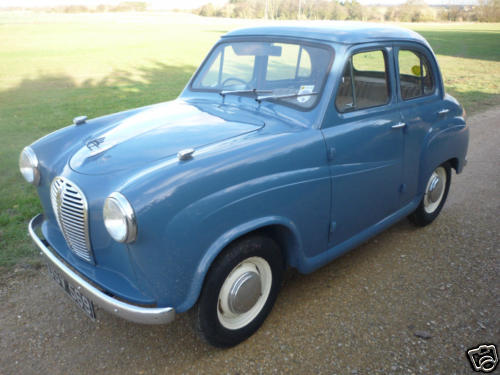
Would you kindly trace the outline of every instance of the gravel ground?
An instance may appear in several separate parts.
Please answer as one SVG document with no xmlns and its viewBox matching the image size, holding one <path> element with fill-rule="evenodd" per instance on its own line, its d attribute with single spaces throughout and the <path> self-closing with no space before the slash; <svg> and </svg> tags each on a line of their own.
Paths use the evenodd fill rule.
<svg viewBox="0 0 500 375">
<path fill-rule="evenodd" d="M 213 349 L 199 340 L 191 327 L 192 313 L 181 314 L 174 323 L 164 326 L 143 326 L 125 322 L 98 309 L 98 323 L 92 323 L 77 310 L 56 284 L 47 279 L 45 270 L 18 271 L 2 277 L 0 284 L 0 374 L 112 374 L 201 373 L 232 374 L 257 373 L 394 374 L 473 374 L 466 356 L 466 349 L 482 343 L 500 344 L 500 256 L 500 152 L 499 107 L 470 118 L 471 140 L 468 165 L 462 175 L 454 175 L 448 201 L 438 219 L 427 228 L 417 229 L 404 220 L 368 242 L 312 274 L 307 276 L 290 272 L 273 311 L 257 334 L 237 347 L 227 350 Z"/>
</svg>

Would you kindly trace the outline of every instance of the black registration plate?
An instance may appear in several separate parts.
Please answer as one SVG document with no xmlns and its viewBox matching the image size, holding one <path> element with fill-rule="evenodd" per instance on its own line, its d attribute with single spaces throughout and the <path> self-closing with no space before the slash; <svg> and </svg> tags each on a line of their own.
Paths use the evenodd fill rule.
<svg viewBox="0 0 500 375">
<path fill-rule="evenodd" d="M 49 263 L 47 263 L 49 274 L 54 281 L 59 284 L 72 300 L 83 310 L 85 314 L 93 320 L 96 318 L 93 303 L 91 300 L 80 292 L 77 287 L 74 286 L 66 280 L 62 274 Z"/>
</svg>

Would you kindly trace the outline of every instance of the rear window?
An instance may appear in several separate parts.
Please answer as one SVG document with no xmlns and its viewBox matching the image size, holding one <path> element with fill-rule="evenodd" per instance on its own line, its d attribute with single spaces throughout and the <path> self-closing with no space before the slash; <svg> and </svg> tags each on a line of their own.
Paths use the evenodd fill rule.
<svg viewBox="0 0 500 375">
<path fill-rule="evenodd" d="M 429 62 L 426 56 L 419 52 L 405 49 L 399 51 L 398 58 L 400 85 L 401 97 L 406 100 L 428 95 L 432 94 L 435 90 L 435 82 Z"/>
</svg>

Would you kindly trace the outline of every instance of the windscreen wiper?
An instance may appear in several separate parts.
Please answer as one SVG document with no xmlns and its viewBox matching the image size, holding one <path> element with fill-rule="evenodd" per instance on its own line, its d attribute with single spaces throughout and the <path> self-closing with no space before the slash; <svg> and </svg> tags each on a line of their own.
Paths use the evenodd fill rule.
<svg viewBox="0 0 500 375">
<path fill-rule="evenodd" d="M 255 89 L 235 90 L 223 90 L 218 93 L 223 97 L 225 97 L 227 95 L 235 95 L 251 93 L 257 95 L 260 93 L 272 93 L 272 90 L 260 90 L 253 88 Z"/>
<path fill-rule="evenodd" d="M 292 94 L 276 95 L 258 96 L 254 99 L 259 103 L 264 100 L 279 99 L 285 99 L 299 97 L 315 95 L 319 95 L 319 92 L 312 92 L 308 93 L 298 93 Z"/>
</svg>

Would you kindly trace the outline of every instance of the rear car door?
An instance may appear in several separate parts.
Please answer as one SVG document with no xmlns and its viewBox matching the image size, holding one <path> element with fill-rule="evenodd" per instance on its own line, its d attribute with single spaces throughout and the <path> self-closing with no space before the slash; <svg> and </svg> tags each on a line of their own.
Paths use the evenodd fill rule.
<svg viewBox="0 0 500 375">
<path fill-rule="evenodd" d="M 428 49 L 416 43 L 394 43 L 394 57 L 396 69 L 398 99 L 402 120 L 406 125 L 404 130 L 403 181 L 403 191 L 401 195 L 401 206 L 409 203 L 418 193 L 418 185 L 423 146 L 432 126 L 445 119 L 448 111 L 440 106 L 442 99 L 440 88 L 438 69 L 434 58 Z"/>
<path fill-rule="evenodd" d="M 344 59 L 345 63 L 335 94 L 325 117 L 322 129 L 326 143 L 331 175 L 332 199 L 331 215 L 330 246 L 337 245 L 368 228 L 395 211 L 399 206 L 399 192 L 402 177 L 403 127 L 400 113 L 398 109 L 394 81 L 394 66 L 391 45 L 374 43 L 368 45 L 356 46 L 347 51 Z"/>
</svg>

